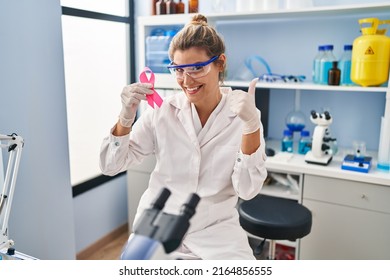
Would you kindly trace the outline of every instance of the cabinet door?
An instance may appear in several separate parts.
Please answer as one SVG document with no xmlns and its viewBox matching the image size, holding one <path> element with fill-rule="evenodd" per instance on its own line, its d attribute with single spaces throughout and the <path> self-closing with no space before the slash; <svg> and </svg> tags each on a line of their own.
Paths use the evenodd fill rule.
<svg viewBox="0 0 390 280">
<path fill-rule="evenodd" d="M 303 199 L 303 204 L 311 210 L 313 215 L 313 221 L 311 233 L 305 237 L 300 242 L 300 259 L 390 259 L 390 214 L 381 212 L 370 211 L 362 209 L 307 199 Z"/>
<path fill-rule="evenodd" d="M 128 219 L 129 231 L 132 232 L 132 228 L 139 201 L 142 195 L 147 188 L 151 174 L 137 171 L 129 170 L 127 172 L 128 180 Z"/>
</svg>

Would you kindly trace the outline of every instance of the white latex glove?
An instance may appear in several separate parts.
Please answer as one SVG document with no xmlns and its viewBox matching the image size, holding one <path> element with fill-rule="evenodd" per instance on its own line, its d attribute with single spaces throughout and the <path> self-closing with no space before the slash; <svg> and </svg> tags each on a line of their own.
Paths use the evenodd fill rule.
<svg viewBox="0 0 390 280">
<path fill-rule="evenodd" d="M 233 90 L 230 94 L 230 99 L 229 97 L 230 105 L 230 110 L 237 115 L 242 119 L 244 123 L 243 130 L 243 134 L 248 134 L 252 133 L 256 131 L 260 128 L 260 116 L 258 112 L 257 108 L 255 104 L 255 88 L 258 78 L 255 78 L 250 82 L 249 87 L 247 92 L 240 90 Z"/>
<path fill-rule="evenodd" d="M 149 83 L 134 83 L 123 88 L 121 95 L 122 107 L 119 117 L 120 124 L 125 127 L 131 127 L 134 121 L 139 104 L 141 100 L 146 100 L 146 95 L 154 93 L 152 89 L 153 85 Z"/>
</svg>

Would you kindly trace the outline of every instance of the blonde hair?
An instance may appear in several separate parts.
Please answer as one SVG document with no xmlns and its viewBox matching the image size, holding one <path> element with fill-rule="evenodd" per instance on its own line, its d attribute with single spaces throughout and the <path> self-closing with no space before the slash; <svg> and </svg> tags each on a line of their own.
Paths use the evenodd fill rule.
<svg viewBox="0 0 390 280">
<path fill-rule="evenodd" d="M 203 14 L 197 14 L 192 17 L 192 20 L 188 23 L 175 35 L 170 44 L 169 51 L 169 56 L 172 61 L 175 51 L 179 50 L 183 51 L 193 47 L 204 49 L 209 57 L 219 56 L 225 52 L 225 44 L 222 38 L 216 31 L 212 26 L 208 25 L 207 19 Z M 213 63 L 220 63 L 222 67 L 223 71 L 220 73 L 219 80 L 223 82 L 226 65 L 227 64 L 218 59 Z"/>
</svg>

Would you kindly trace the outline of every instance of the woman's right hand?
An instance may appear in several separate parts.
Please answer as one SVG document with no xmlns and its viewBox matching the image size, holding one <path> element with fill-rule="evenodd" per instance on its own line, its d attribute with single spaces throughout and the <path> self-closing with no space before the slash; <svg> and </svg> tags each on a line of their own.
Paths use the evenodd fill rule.
<svg viewBox="0 0 390 280">
<path fill-rule="evenodd" d="M 119 121 L 120 125 L 127 128 L 131 127 L 135 119 L 136 114 L 139 104 L 141 100 L 146 100 L 146 94 L 153 94 L 153 85 L 149 83 L 133 83 L 123 88 L 121 95 L 122 107 L 119 117 Z"/>
</svg>

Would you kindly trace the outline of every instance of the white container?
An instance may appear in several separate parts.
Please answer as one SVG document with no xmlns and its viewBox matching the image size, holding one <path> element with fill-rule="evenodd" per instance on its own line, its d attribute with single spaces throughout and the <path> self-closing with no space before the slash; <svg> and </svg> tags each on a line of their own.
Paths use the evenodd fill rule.
<svg viewBox="0 0 390 280">
<path fill-rule="evenodd" d="M 239 12 L 256 12 L 260 11 L 277 10 L 280 8 L 280 1 L 278 0 L 236 0 L 236 11 Z"/>
<path fill-rule="evenodd" d="M 262 1 L 263 3 L 263 10 L 278 10 L 280 7 L 280 1 L 278 0 L 264 0 Z"/>
<path fill-rule="evenodd" d="M 386 171 L 390 173 L 390 117 L 386 117 L 388 118 L 382 117 L 381 122 L 381 129 L 379 146 L 378 153 L 378 161 L 377 166 L 378 170 Z"/>
<path fill-rule="evenodd" d="M 287 9 L 303 9 L 313 7 L 313 1 L 311 0 L 285 0 L 285 3 L 284 8 Z"/>
</svg>

